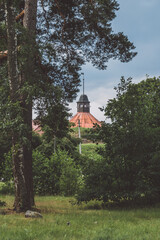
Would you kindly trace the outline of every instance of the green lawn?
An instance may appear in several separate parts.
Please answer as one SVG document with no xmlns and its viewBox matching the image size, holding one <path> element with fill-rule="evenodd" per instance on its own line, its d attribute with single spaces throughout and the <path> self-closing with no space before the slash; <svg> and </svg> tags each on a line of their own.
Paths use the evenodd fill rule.
<svg viewBox="0 0 160 240">
<path fill-rule="evenodd" d="M 82 154 L 84 155 L 92 158 L 96 157 L 100 157 L 98 153 L 96 152 L 97 148 L 101 148 L 99 147 L 103 148 L 104 146 L 105 145 L 101 143 L 97 145 L 98 144 L 92 143 L 86 143 L 81 145 L 82 150 Z"/>
<path fill-rule="evenodd" d="M 83 206 L 79 207 L 70 203 L 74 198 L 54 197 L 36 197 L 36 207 L 40 209 L 44 219 L 25 219 L 24 214 L 20 214 L 12 213 L 4 215 L 0 215 L 0 240 L 52 240 L 57 239 L 61 240 L 65 239 L 70 240 L 79 240 L 77 239 L 87 240 L 156 240 L 160 239 L 160 207 L 128 210 L 90 210 Z M 11 208 L 13 201 L 13 196 L 0 196 L 0 199 L 7 202 L 7 208 Z"/>
</svg>

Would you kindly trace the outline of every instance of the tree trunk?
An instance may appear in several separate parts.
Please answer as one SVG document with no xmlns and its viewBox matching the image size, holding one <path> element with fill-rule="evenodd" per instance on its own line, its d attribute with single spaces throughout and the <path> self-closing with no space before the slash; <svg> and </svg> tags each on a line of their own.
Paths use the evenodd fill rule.
<svg viewBox="0 0 160 240">
<path fill-rule="evenodd" d="M 18 70 L 17 63 L 17 44 L 15 28 L 15 18 L 14 9 L 10 0 L 6 4 L 6 12 L 7 28 L 8 50 L 8 74 L 10 89 L 10 94 L 11 100 L 13 105 L 14 104 L 20 100 L 19 97 L 18 91 L 19 87 Z M 24 162 L 23 149 L 22 145 L 20 146 L 19 138 L 18 137 L 15 129 L 12 129 L 12 152 L 13 170 L 15 186 L 15 195 L 17 199 L 17 203 L 15 207 L 17 211 L 19 211 L 23 208 L 27 208 L 28 206 L 26 195 L 27 195 L 27 191 L 25 182 L 24 167 Z M 14 120 L 17 116 L 16 117 L 14 110 L 11 114 L 11 119 Z"/>
<path fill-rule="evenodd" d="M 25 3 L 25 11 L 24 15 L 23 24 L 24 28 L 26 28 L 27 36 L 27 40 L 26 44 L 30 47 L 29 48 L 27 52 L 27 60 L 25 63 L 24 70 L 22 70 L 22 83 L 28 82 L 28 86 L 32 86 L 34 74 L 35 56 L 35 39 L 36 27 L 37 5 L 37 0 L 26 0 Z M 24 162 L 25 178 L 27 191 L 31 206 L 35 205 L 34 204 L 33 180 L 32 169 L 32 143 L 31 145 L 32 139 L 32 97 L 29 93 L 27 96 L 23 94 L 23 110 L 24 122 L 27 127 L 27 136 L 28 142 L 31 144 L 26 145 L 23 147 L 24 155 Z"/>
<path fill-rule="evenodd" d="M 31 208 L 34 204 L 33 184 L 32 167 L 32 149 L 31 145 L 32 139 L 32 98 L 31 94 L 27 91 L 18 95 L 17 89 L 25 84 L 31 88 L 32 84 L 34 68 L 34 58 L 35 38 L 36 24 L 37 4 L 37 0 L 25 0 L 25 11 L 23 24 L 26 29 L 26 35 L 27 37 L 26 44 L 29 45 L 27 53 L 27 60 L 24 62 L 22 71 L 18 77 L 17 62 L 17 49 L 15 27 L 15 20 L 14 9 L 12 5 L 12 1 L 8 1 L 6 5 L 7 18 L 8 50 L 8 72 L 10 85 L 11 97 L 13 103 L 19 100 L 20 104 L 20 112 L 22 118 L 22 122 L 25 127 L 23 137 L 27 140 L 24 142 L 17 138 L 15 130 L 13 133 L 13 143 L 12 141 L 13 149 L 13 169 L 15 185 L 15 199 L 14 206 L 16 211 L 24 211 Z M 12 116 L 13 119 L 18 116 Z"/>
<path fill-rule="evenodd" d="M 23 65 L 24 69 L 22 69 L 21 77 L 21 81 L 22 85 L 26 83 L 27 81 L 28 86 L 32 86 L 33 79 L 34 75 L 35 55 L 35 39 L 36 27 L 37 5 L 37 0 L 26 0 L 25 3 L 24 15 L 23 24 L 24 28 L 26 28 L 26 37 L 27 35 L 26 43 L 27 47 L 28 45 L 28 50 L 26 55 L 27 59 L 24 66 Z M 26 125 L 27 129 L 26 137 L 28 141 L 29 144 L 23 146 L 24 160 L 24 166 L 25 180 L 27 192 L 28 197 L 30 202 L 30 206 L 34 205 L 33 179 L 32 170 L 32 146 L 31 141 L 32 143 L 32 97 L 29 92 L 28 94 L 23 94 L 22 99 L 23 116 L 24 124 Z"/>
</svg>

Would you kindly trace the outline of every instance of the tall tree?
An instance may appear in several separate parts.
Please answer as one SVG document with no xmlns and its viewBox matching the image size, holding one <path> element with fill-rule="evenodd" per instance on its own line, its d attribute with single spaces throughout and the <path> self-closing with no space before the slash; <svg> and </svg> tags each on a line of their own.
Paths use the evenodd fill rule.
<svg viewBox="0 0 160 240">
<path fill-rule="evenodd" d="M 10 84 L 12 108 L 15 108 L 11 115 L 12 122 L 16 119 L 17 128 L 13 130 L 13 158 L 15 181 L 16 190 L 15 207 L 16 210 L 23 210 L 31 207 L 34 204 L 32 184 L 32 169 L 31 140 L 32 102 L 37 109 L 37 113 L 40 117 L 42 109 L 38 108 L 45 100 L 55 96 L 54 89 L 52 94 L 47 94 L 53 85 L 60 87 L 63 92 L 63 103 L 70 101 L 76 96 L 80 80 L 80 70 L 83 63 L 90 62 L 96 67 L 100 69 L 105 69 L 109 58 L 118 59 L 123 62 L 128 62 L 137 54 L 133 51 L 135 47 L 123 33 L 113 33 L 111 23 L 115 17 L 115 13 L 118 9 L 118 3 L 114 0 L 86 0 L 82 1 L 50 0 L 17 0 L 13 1 L 9 0 L 3 0 L 6 4 L 7 16 L 7 40 L 8 60 L 8 75 Z M 16 16 L 24 6 L 24 10 L 23 28 L 16 22 Z M 35 36 L 36 24 L 36 14 L 38 17 L 37 26 L 37 31 Z M 37 1 L 38 3 L 38 16 L 37 14 Z M 1 50 L 5 50 L 3 45 Z"/>
<path fill-rule="evenodd" d="M 7 30 L 7 38 L 8 42 L 7 46 L 8 54 L 8 74 L 10 89 L 10 95 L 11 101 L 13 105 L 20 101 L 20 97 L 18 93 L 19 85 L 18 67 L 17 62 L 17 41 L 15 25 L 16 25 L 16 17 L 14 7 L 12 1 L 6 1 L 5 6 L 6 6 Z M 24 165 L 23 144 L 20 145 L 17 133 L 15 129 L 12 130 L 12 135 L 13 167 L 14 176 L 15 188 L 15 207 L 17 211 L 21 210 L 22 208 L 24 209 L 28 207 L 29 200 L 27 198 L 27 191 L 25 182 Z M 17 111 L 12 111 L 11 115 L 11 119 L 13 122 L 16 117 Z"/>
<path fill-rule="evenodd" d="M 26 40 L 29 40 L 29 45 L 27 41 L 26 43 L 29 47 L 27 52 L 27 56 L 25 64 L 21 66 L 23 67 L 21 76 L 22 84 L 24 85 L 28 82 L 30 87 L 33 79 L 34 74 L 35 58 L 35 54 L 36 32 L 37 8 L 37 0 L 26 0 L 25 3 L 23 25 L 26 30 L 27 36 Z M 23 103 L 23 114 L 24 122 L 28 128 L 27 134 L 26 138 L 29 140 L 29 144 L 24 144 L 23 150 L 24 154 L 24 159 L 25 179 L 26 183 L 27 193 L 29 199 L 30 207 L 34 205 L 33 181 L 32 170 L 32 143 L 31 145 L 32 139 L 32 97 L 33 96 L 28 93 L 22 95 Z"/>
<path fill-rule="evenodd" d="M 132 83 L 131 78 L 125 80 L 122 76 L 121 81 L 116 89 L 118 95 L 114 98 L 109 100 L 104 110 L 105 116 L 112 121 L 109 123 L 103 123 L 102 126 L 96 129 L 99 134 L 99 138 L 105 143 L 105 147 L 101 152 L 104 158 L 98 162 L 91 162 L 91 166 L 86 169 L 85 182 L 86 184 L 82 192 L 79 196 L 81 200 L 90 200 L 96 198 L 105 201 L 111 200 L 115 201 L 130 200 L 139 200 L 143 199 L 160 201 L 160 188 L 159 184 L 160 178 L 160 162 L 159 158 L 160 148 L 160 111 L 159 107 L 160 103 L 160 78 L 149 78 L 137 84 Z"/>
<path fill-rule="evenodd" d="M 24 9 L 25 15 L 24 13 L 23 24 L 25 31 L 26 38 L 23 44 L 26 44 L 28 47 L 26 54 L 26 59 L 22 65 L 21 68 L 22 66 L 20 77 L 21 85 L 24 86 L 31 86 L 31 83 L 33 79 L 34 73 L 35 58 L 35 54 L 36 32 L 37 9 L 37 0 L 26 0 L 25 2 Z M 25 91 L 27 92 L 22 92 L 21 97 L 21 107 L 23 110 L 23 122 L 26 127 L 27 131 L 26 132 L 26 136 L 27 142 L 23 144 L 24 171 L 25 182 L 26 188 L 26 193 L 27 191 L 25 198 L 27 198 L 28 199 L 26 208 L 32 208 L 30 207 L 34 205 L 33 183 L 32 168 L 32 143 L 31 145 L 32 139 L 32 96 L 29 92 Z M 19 198 L 18 193 L 16 193 L 15 204 L 16 210 L 19 204 Z M 24 209 L 23 203 L 22 205 L 22 209 Z"/>
<path fill-rule="evenodd" d="M 7 24 L 8 52 L 8 74 L 10 86 L 10 92 L 11 100 L 12 104 L 18 104 L 19 110 L 20 122 L 24 128 L 24 132 L 22 136 L 18 139 L 17 129 L 13 129 L 12 137 L 13 157 L 14 176 L 15 184 L 15 197 L 14 208 L 18 211 L 29 209 L 34 205 L 33 189 L 32 166 L 32 151 L 31 147 L 32 133 L 32 96 L 26 91 L 22 88 L 32 85 L 31 84 L 33 78 L 34 66 L 35 62 L 34 51 L 33 51 L 35 44 L 36 19 L 37 7 L 37 1 L 26 0 L 25 3 L 25 13 L 23 21 L 23 25 L 25 29 L 24 33 L 26 37 L 25 40 L 29 40 L 29 43 L 23 42 L 29 46 L 26 54 L 26 58 L 21 65 L 21 69 L 18 69 L 17 48 L 16 17 L 16 4 L 12 1 L 6 1 Z M 17 112 L 13 112 L 11 118 L 13 120 L 17 118 Z"/>
</svg>

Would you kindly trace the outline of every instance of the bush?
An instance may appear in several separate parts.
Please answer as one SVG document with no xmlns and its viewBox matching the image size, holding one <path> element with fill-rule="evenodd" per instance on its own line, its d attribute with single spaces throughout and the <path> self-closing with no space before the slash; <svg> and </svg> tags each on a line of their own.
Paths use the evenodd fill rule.
<svg viewBox="0 0 160 240">
<path fill-rule="evenodd" d="M 74 162 L 73 158 L 65 151 L 59 150 L 54 154 L 53 153 L 50 157 L 36 149 L 33 152 L 33 175 L 34 189 L 36 194 L 44 195 L 48 194 L 52 195 L 57 194 L 62 194 L 66 196 L 73 195 L 78 191 L 79 187 L 82 182 L 81 172 L 78 166 L 78 162 Z M 0 190 L 0 194 L 10 194 L 14 193 L 13 180 L 12 165 L 11 156 L 11 152 L 7 153 L 9 154 L 5 154 L 4 169 L 0 179 L 3 179 L 3 183 L 1 183 Z"/>
<path fill-rule="evenodd" d="M 51 155 L 51 157 L 47 157 L 43 154 L 36 150 L 37 151 L 33 151 L 33 171 L 34 185 L 35 193 L 42 195 L 49 194 L 61 194 L 66 195 L 66 196 L 75 194 L 78 189 L 79 184 L 81 176 L 81 172 L 75 164 L 72 158 L 64 151 L 58 151 L 54 154 Z"/>
<path fill-rule="evenodd" d="M 7 182 L 3 183 L 5 182 L 0 182 L 0 194 L 13 194 L 14 192 L 14 184 L 11 180 L 10 182 Z"/>
<path fill-rule="evenodd" d="M 99 157 L 95 157 L 92 159 L 88 159 L 85 166 L 83 168 L 83 180 L 84 182 L 82 187 L 79 191 L 76 197 L 78 201 L 79 202 L 84 201 L 88 202 L 88 201 L 96 199 L 97 200 L 102 200 L 105 202 L 109 200 L 108 195 L 108 191 L 110 182 L 110 178 L 108 166 L 106 164 L 105 159 Z"/>
<path fill-rule="evenodd" d="M 61 171 L 61 175 L 59 181 L 60 192 L 65 196 L 70 196 L 75 194 L 78 190 L 80 185 L 81 177 L 80 171 L 76 166 L 73 160 L 74 159 L 69 158 L 64 161 L 62 165 L 63 165 Z"/>
<path fill-rule="evenodd" d="M 12 152 L 10 151 L 6 154 L 4 154 L 5 161 L 4 161 L 3 165 L 3 169 L 2 176 L 1 176 L 3 180 L 3 182 L 7 182 L 5 183 L 12 181 L 13 181 L 13 177 L 12 162 Z"/>
</svg>

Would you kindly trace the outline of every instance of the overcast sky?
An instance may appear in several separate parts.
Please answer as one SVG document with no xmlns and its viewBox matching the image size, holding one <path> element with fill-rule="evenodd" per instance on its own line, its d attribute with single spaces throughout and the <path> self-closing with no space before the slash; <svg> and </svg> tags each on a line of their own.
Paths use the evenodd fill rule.
<svg viewBox="0 0 160 240">
<path fill-rule="evenodd" d="M 85 93 L 88 97 L 91 104 L 91 113 L 99 120 L 105 120 L 104 115 L 99 109 L 99 107 L 105 106 L 108 100 L 109 99 L 115 97 L 115 91 L 113 88 L 119 83 L 121 76 L 124 76 L 125 78 L 132 77 L 134 82 L 138 82 L 146 78 L 146 74 L 151 77 L 160 76 L 160 8 L 160 0 L 117 0 L 120 5 L 120 9 L 121 10 L 117 11 L 117 16 L 112 25 L 115 32 L 124 32 L 125 35 L 127 35 L 130 41 L 133 42 L 136 47 L 138 54 L 131 62 L 127 63 L 123 63 L 116 61 L 111 60 L 108 64 L 108 68 L 104 71 L 100 71 L 87 64 L 83 69 L 84 74 L 85 78 Z M 74 116 L 77 110 L 76 107 L 76 102 L 79 98 L 82 93 L 82 86 L 80 92 L 77 98 L 74 102 L 70 104 L 71 112 Z"/>
</svg>

